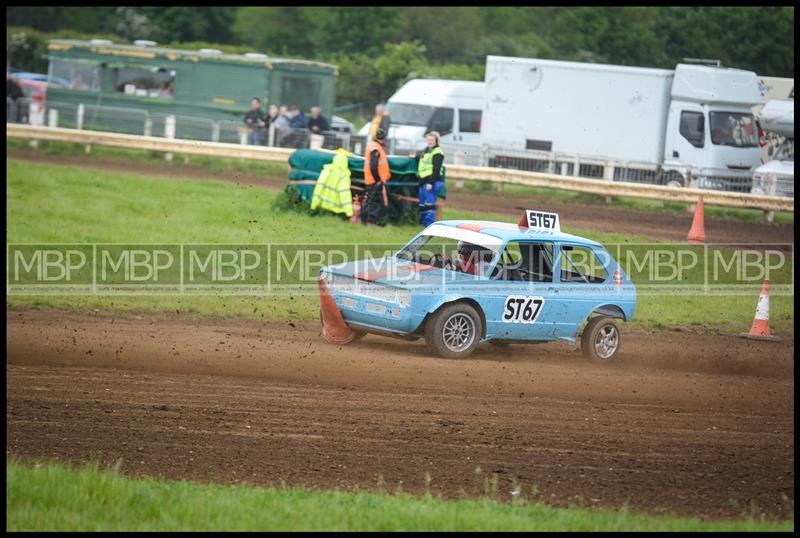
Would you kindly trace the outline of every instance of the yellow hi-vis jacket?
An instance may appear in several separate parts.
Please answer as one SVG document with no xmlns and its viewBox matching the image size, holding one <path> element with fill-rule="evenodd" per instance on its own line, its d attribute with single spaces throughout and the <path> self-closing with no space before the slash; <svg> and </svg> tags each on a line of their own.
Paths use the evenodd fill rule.
<svg viewBox="0 0 800 538">
<path fill-rule="evenodd" d="M 324 166 L 316 183 L 311 200 L 311 211 L 319 208 L 336 213 L 342 213 L 348 217 L 352 216 L 351 174 L 346 156 L 337 152 L 332 163 Z"/>
</svg>

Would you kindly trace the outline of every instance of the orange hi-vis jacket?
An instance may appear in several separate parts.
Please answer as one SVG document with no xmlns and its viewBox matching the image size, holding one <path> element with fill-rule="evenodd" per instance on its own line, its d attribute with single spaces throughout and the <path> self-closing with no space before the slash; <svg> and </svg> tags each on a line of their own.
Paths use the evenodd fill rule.
<svg viewBox="0 0 800 538">
<path fill-rule="evenodd" d="M 370 165 L 370 161 L 371 155 L 374 150 L 377 150 L 379 154 L 378 169 L 378 173 L 382 181 L 386 182 L 391 178 L 391 174 L 389 166 L 387 153 L 383 145 L 372 139 L 367 146 L 365 154 L 364 173 L 365 184 L 369 186 L 375 183 L 376 179 L 373 177 Z"/>
</svg>

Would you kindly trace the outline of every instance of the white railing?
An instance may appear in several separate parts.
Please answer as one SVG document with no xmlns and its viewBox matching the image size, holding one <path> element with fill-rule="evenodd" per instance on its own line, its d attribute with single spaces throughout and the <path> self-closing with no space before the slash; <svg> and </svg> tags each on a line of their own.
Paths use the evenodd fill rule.
<svg viewBox="0 0 800 538">
<path fill-rule="evenodd" d="M 591 179 L 540 172 L 460 165 L 447 166 L 447 179 L 480 181 L 552 188 L 610 196 L 618 196 L 688 203 L 695 203 L 701 195 L 707 204 L 723 206 L 760 209 L 766 212 L 794 210 L 794 198 L 731 192 L 708 191 L 695 188 L 677 187 L 631 183 L 613 181 L 613 176 L 604 180 Z M 179 153 L 183 154 L 286 162 L 294 149 L 260 146 L 247 146 L 215 142 L 193 141 L 63 128 L 7 123 L 7 138 L 17 138 L 101 145 L 125 148 Z"/>
<path fill-rule="evenodd" d="M 657 163 L 609 161 L 603 156 L 581 155 L 531 150 L 512 150 L 488 147 L 479 148 L 465 144 L 442 144 L 448 165 L 482 166 L 620 182 L 675 186 L 692 186 L 703 189 L 748 193 L 753 189 L 752 173 L 726 170 L 690 170 L 686 167 L 672 167 L 664 170 Z M 230 120 L 216 121 L 200 117 L 155 113 L 151 114 L 142 109 L 112 107 L 97 105 L 34 101 L 24 98 L 14 102 L 7 99 L 7 122 L 20 122 L 41 125 L 215 142 L 247 144 L 249 129 L 241 122 Z M 337 131 L 328 131 L 316 136 L 306 129 L 277 129 L 272 125 L 267 129 L 261 129 L 261 144 L 274 147 L 296 148 L 334 149 L 341 147 L 359 155 L 363 154 L 367 142 L 366 137 Z M 390 153 L 404 155 L 411 154 L 414 140 L 390 138 L 387 143 Z M 793 197 L 793 185 L 786 185 L 789 180 L 781 178 L 774 194 Z"/>
</svg>

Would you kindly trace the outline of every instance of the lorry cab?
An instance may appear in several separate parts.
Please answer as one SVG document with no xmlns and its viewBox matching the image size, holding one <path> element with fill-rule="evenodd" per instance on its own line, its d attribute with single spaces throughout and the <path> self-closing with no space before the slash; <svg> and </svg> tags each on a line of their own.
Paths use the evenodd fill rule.
<svg viewBox="0 0 800 538">
<path fill-rule="evenodd" d="M 749 192 L 752 174 L 761 162 L 757 127 L 751 108 L 762 100 L 757 75 L 749 71 L 703 65 L 677 64 L 673 81 L 665 142 L 664 169 L 672 178 L 667 184 L 685 184 L 686 171 L 691 171 L 697 187 Z"/>
<path fill-rule="evenodd" d="M 386 107 L 391 119 L 388 137 L 394 140 L 391 150 L 393 154 L 409 154 L 425 148 L 424 134 L 430 131 L 437 131 L 441 134 L 440 144 L 444 149 L 446 162 L 453 162 L 458 151 L 467 163 L 477 164 L 479 156 L 481 123 L 485 86 L 484 82 L 429 79 L 414 79 L 406 83 L 388 100 Z M 368 134 L 369 122 L 359 132 L 361 136 Z"/>
</svg>

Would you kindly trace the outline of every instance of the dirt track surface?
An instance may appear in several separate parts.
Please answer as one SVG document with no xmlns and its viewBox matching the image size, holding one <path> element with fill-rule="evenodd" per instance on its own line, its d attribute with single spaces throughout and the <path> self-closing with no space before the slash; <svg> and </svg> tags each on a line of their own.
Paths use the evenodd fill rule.
<svg viewBox="0 0 800 538">
<path fill-rule="evenodd" d="M 515 223 L 524 209 L 536 207 L 559 213 L 563 224 L 576 228 L 610 233 L 633 234 L 649 239 L 660 240 L 685 241 L 692 224 L 693 215 L 689 213 L 677 214 L 611 206 L 600 202 L 595 204 L 554 201 L 543 197 L 523 197 L 494 191 L 482 193 L 460 192 L 451 187 L 446 202 L 447 207 L 472 212 L 488 212 L 509 216 Z M 284 188 L 288 180 L 284 177 L 258 176 L 253 174 L 223 173 L 190 167 L 172 168 L 152 163 L 126 161 L 116 158 L 105 158 L 49 155 L 33 150 L 16 149 L 9 153 L 9 157 L 37 162 L 104 169 L 119 172 L 180 178 L 213 179 L 274 189 Z M 711 243 L 739 243 L 749 245 L 764 243 L 794 243 L 794 226 L 763 223 L 713 217 L 705 215 L 706 242 Z"/>
<path fill-rule="evenodd" d="M 381 474 L 388 490 L 422 491 L 427 472 L 432 492 L 450 498 L 483 494 L 485 478 L 497 473 L 499 499 L 508 500 L 513 483 L 519 484 L 529 499 L 535 485 L 539 499 L 550 504 L 618 507 L 627 502 L 632 509 L 713 517 L 738 517 L 757 505 L 759 513 L 782 518 L 794 517 L 793 381 L 793 337 L 773 345 L 726 336 L 675 332 L 625 332 L 619 360 L 605 365 L 588 362 L 573 348 L 563 344 L 515 345 L 503 350 L 484 345 L 468 360 L 432 359 L 424 344 L 371 336 L 343 348 L 322 343 L 316 324 L 264 324 L 251 321 L 101 315 L 7 309 L 7 453 L 26 459 L 56 458 L 74 463 L 94 457 L 110 464 L 122 457 L 124 473 L 259 485 L 296 484 L 322 488 L 375 488 Z"/>
</svg>

